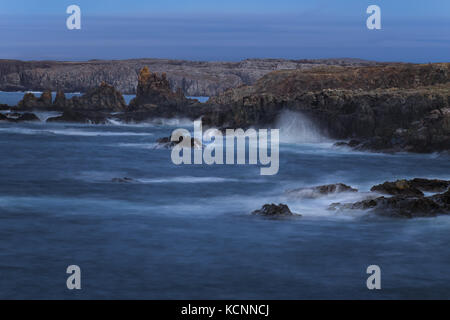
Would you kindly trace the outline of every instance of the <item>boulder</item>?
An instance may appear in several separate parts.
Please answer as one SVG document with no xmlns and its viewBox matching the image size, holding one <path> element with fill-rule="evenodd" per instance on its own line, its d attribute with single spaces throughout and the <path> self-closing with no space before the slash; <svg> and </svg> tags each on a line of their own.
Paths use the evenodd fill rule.
<svg viewBox="0 0 450 320">
<path fill-rule="evenodd" d="M 253 215 L 257 215 L 269 217 L 284 217 L 297 216 L 301 216 L 301 215 L 293 213 L 291 211 L 287 205 L 283 204 L 275 205 L 277 204 L 265 204 L 261 209 L 253 211 L 252 213 Z"/>
<path fill-rule="evenodd" d="M 66 98 L 64 92 L 60 90 L 58 90 L 56 94 L 55 101 L 54 99 L 53 106 L 57 109 L 64 109 L 66 106 Z"/>
</svg>

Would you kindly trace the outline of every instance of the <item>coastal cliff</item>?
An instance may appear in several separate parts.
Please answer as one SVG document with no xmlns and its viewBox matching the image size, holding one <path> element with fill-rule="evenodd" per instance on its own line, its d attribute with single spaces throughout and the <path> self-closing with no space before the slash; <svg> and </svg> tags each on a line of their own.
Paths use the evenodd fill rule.
<svg viewBox="0 0 450 320">
<path fill-rule="evenodd" d="M 354 66 L 376 65 L 378 63 L 357 59 L 290 60 L 276 59 L 249 59 L 238 62 L 211 62 L 161 59 L 135 59 L 114 61 L 100 60 L 93 60 L 81 62 L 35 61 L 0 60 L 0 91 L 22 91 L 33 90 L 40 91 L 49 90 L 54 91 L 61 90 L 65 92 L 85 92 L 96 87 L 103 81 L 112 85 L 118 90 L 125 94 L 135 94 L 138 83 L 139 72 L 144 66 L 148 66 L 151 71 L 160 73 L 165 72 L 172 90 L 180 89 L 187 96 L 211 96 L 216 95 L 225 90 L 243 85 L 250 85 L 266 74 L 275 70 L 288 69 L 306 70 L 311 68 L 329 65 Z"/>
</svg>

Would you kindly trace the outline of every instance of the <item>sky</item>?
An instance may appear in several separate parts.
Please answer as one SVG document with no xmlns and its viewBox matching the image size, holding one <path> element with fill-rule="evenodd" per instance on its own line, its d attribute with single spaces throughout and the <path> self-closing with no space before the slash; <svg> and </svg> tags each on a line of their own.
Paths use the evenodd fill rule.
<svg viewBox="0 0 450 320">
<path fill-rule="evenodd" d="M 236 61 L 248 58 L 282 58 L 293 59 L 349 57 L 383 61 L 426 62 L 450 61 L 450 0 L 370 0 L 305 0 L 229 0 L 225 1 L 203 0 L 121 0 L 0 0 L 0 59 L 51 60 L 125 59 L 134 58 L 162 58 L 219 61 Z M 66 8 L 73 3 L 81 8 L 81 30 L 68 30 L 66 26 Z M 368 16 L 366 8 L 373 3 L 381 8 L 381 30 L 368 30 L 366 26 Z"/>
</svg>

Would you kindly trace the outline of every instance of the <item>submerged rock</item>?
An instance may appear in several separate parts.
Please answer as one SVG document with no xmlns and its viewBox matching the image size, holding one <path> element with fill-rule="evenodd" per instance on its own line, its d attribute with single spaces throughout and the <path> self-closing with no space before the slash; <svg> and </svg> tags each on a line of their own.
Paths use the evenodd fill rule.
<svg viewBox="0 0 450 320">
<path fill-rule="evenodd" d="M 135 180 L 131 178 L 127 177 L 122 177 L 124 178 L 114 178 L 110 181 L 112 182 L 117 183 L 130 183 L 135 182 Z"/>
<path fill-rule="evenodd" d="M 301 216 L 301 215 L 294 213 L 292 213 L 288 206 L 284 204 L 278 204 L 280 205 L 272 204 L 265 204 L 261 209 L 253 211 L 252 214 L 255 215 L 259 215 L 269 217 L 278 217 L 297 216 Z"/>
<path fill-rule="evenodd" d="M 316 198 L 318 197 L 336 193 L 349 192 L 357 192 L 358 190 L 351 187 L 347 185 L 340 183 L 335 183 L 337 184 L 332 184 L 312 187 L 308 188 L 300 188 L 292 190 L 288 190 L 285 194 L 290 197 L 309 198 Z"/>
</svg>

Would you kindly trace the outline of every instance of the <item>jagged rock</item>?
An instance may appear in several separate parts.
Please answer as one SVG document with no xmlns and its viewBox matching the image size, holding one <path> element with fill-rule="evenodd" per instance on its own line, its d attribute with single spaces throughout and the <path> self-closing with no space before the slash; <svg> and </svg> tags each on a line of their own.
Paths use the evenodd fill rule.
<svg viewBox="0 0 450 320">
<path fill-rule="evenodd" d="M 26 93 L 21 101 L 19 101 L 18 106 L 19 109 L 27 110 L 34 109 L 48 109 L 52 107 L 52 96 L 51 91 L 47 90 L 45 90 L 38 99 L 33 93 Z"/>
<path fill-rule="evenodd" d="M 102 82 L 99 87 L 90 90 L 85 94 L 80 97 L 75 96 L 70 99 L 65 101 L 65 106 L 67 109 L 71 109 L 79 111 L 84 110 L 94 111 L 115 112 L 125 111 L 126 107 L 125 101 L 121 93 L 112 86 L 104 82 Z M 62 97 L 60 97 L 60 101 L 62 102 Z"/>
<path fill-rule="evenodd" d="M 255 215 L 259 215 L 269 217 L 282 217 L 297 216 L 301 216 L 301 215 L 293 213 L 291 211 L 287 205 L 283 204 L 275 205 L 277 204 L 265 204 L 261 209 L 253 211 L 252 214 Z"/>
<path fill-rule="evenodd" d="M 6 104 L 0 104 L 0 110 L 7 110 L 11 109 L 11 106 L 10 106 Z"/>
<path fill-rule="evenodd" d="M 398 180 L 394 182 L 386 182 L 382 184 L 374 186 L 371 189 L 372 192 L 376 192 L 384 194 L 395 195 L 399 195 L 407 197 L 420 197 L 424 196 L 423 192 L 418 189 L 407 180 Z"/>
<path fill-rule="evenodd" d="M 65 110 L 61 116 L 49 118 L 46 122 L 71 122 L 80 123 L 99 124 L 103 124 L 107 123 L 107 119 L 110 115 L 106 113 L 94 111 L 74 110 Z"/>
<path fill-rule="evenodd" d="M 0 121 L 7 121 L 8 119 L 4 114 L 0 113 Z"/>
<path fill-rule="evenodd" d="M 160 77 L 157 73 L 151 73 L 148 67 L 144 67 L 139 73 L 138 84 L 136 92 L 136 96 L 130 103 L 130 110 L 136 109 L 139 106 L 150 104 L 151 105 L 177 105 L 189 102 L 185 97 L 182 91 L 178 90 L 175 92 L 172 91 L 169 81 L 167 79 L 166 73 L 162 73 Z"/>
<path fill-rule="evenodd" d="M 55 99 L 53 103 L 53 107 L 57 108 L 58 109 L 64 109 L 66 106 L 66 98 L 64 92 L 60 90 L 58 90 L 56 94 L 56 95 Z"/>
<path fill-rule="evenodd" d="M 351 187 L 347 185 L 340 183 L 332 184 L 313 187 L 307 188 L 301 188 L 289 190 L 284 194 L 291 197 L 308 198 L 316 198 L 322 196 L 336 193 L 349 192 L 357 192 L 358 190 Z"/>
</svg>

